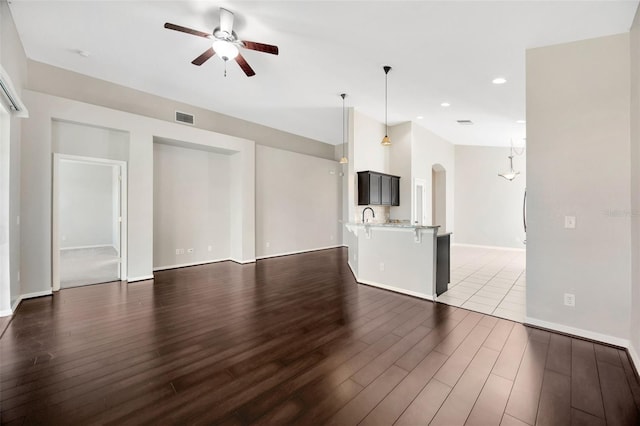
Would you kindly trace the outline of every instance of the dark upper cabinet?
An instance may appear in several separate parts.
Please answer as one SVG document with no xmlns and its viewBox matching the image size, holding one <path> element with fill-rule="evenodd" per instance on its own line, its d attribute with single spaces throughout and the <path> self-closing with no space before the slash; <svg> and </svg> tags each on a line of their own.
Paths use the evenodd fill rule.
<svg viewBox="0 0 640 426">
<path fill-rule="evenodd" d="M 399 183 L 400 177 L 369 171 L 358 172 L 358 205 L 383 205 L 400 206 L 399 187 Z"/>
<path fill-rule="evenodd" d="M 392 196 L 391 191 L 391 176 L 385 175 L 380 175 L 381 183 L 381 205 L 391 205 L 391 200 Z"/>
<path fill-rule="evenodd" d="M 391 180 L 391 205 L 394 206 L 399 206 L 400 204 L 400 191 L 399 184 L 400 178 L 392 175 Z"/>
</svg>

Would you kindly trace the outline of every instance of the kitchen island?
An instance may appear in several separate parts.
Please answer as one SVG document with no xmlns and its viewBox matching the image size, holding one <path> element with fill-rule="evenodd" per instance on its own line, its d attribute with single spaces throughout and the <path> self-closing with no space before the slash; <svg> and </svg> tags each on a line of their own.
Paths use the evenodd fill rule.
<svg viewBox="0 0 640 426">
<path fill-rule="evenodd" d="M 369 285 L 429 300 L 435 300 L 436 290 L 437 248 L 438 226 L 417 226 L 404 223 L 347 223 L 346 228 L 346 240 L 349 250 L 349 258 L 348 263 L 358 282 Z"/>
</svg>

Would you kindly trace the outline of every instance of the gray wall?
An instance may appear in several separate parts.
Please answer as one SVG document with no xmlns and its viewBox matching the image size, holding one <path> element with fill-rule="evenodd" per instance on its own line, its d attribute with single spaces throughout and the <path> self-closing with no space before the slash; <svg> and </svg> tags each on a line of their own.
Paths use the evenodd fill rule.
<svg viewBox="0 0 640 426">
<path fill-rule="evenodd" d="M 10 121 L 10 141 L 8 162 L 9 174 L 9 218 L 8 231 L 10 255 L 10 305 L 14 305 L 21 293 L 20 278 L 20 227 L 18 220 L 20 213 L 20 150 L 21 124 L 23 119 L 12 117 Z M 19 96 L 27 80 L 27 59 L 16 29 L 7 3 L 3 0 L 0 4 L 0 62 L 10 77 Z M 2 167 L 8 167 L 3 162 Z"/>
<path fill-rule="evenodd" d="M 110 165 L 90 164 L 71 161 L 61 161 L 58 174 L 59 180 L 59 221 L 60 249 L 77 248 L 91 246 L 116 246 L 117 242 L 114 238 L 114 229 L 116 222 L 113 209 L 114 197 L 114 167 Z"/>
<path fill-rule="evenodd" d="M 262 257 L 307 250 L 337 246 L 342 244 L 340 237 L 340 200 L 342 180 L 340 174 L 342 166 L 337 162 L 263 146 L 256 146 L 256 257 Z"/>
<path fill-rule="evenodd" d="M 28 60 L 28 89 L 40 92 L 154 118 L 174 122 L 175 110 L 195 115 L 195 127 L 237 137 L 252 140 L 259 144 L 329 159 L 334 159 L 334 146 L 329 144 L 285 132 L 247 121 L 147 93 L 35 61 Z"/>
<path fill-rule="evenodd" d="M 153 234 L 153 269 L 225 259 L 230 257 L 230 175 L 230 156 L 207 151 L 174 146 L 161 143 L 154 143 L 154 174 L 153 189 L 154 193 Z M 184 254 L 176 254 L 176 249 L 184 249 Z M 188 248 L 194 248 L 193 254 L 188 252 Z"/>
<path fill-rule="evenodd" d="M 526 56 L 527 88 L 527 179 L 528 203 L 527 264 L 527 317 L 541 325 L 547 324 L 571 332 L 577 332 L 601 340 L 625 344 L 629 336 L 631 272 L 630 209 L 630 85 L 629 34 L 623 34 L 572 43 L 529 50 Z M 563 306 L 563 293 L 575 293 L 575 308 Z M 564 229 L 564 215 L 576 216 L 576 229 Z"/>
<path fill-rule="evenodd" d="M 92 126 L 77 123 L 54 120 L 52 124 L 52 146 L 53 152 L 70 155 L 121 161 L 127 161 L 129 156 L 129 133 L 122 131 Z"/>
<path fill-rule="evenodd" d="M 630 335 L 631 351 L 635 359 L 636 368 L 640 368 L 640 252 L 640 8 L 637 13 L 630 34 L 631 84 L 631 133 L 631 209 L 630 214 L 631 218 L 632 260 L 632 271 L 631 318 Z"/>
<path fill-rule="evenodd" d="M 509 148 L 497 147 L 485 147 L 457 145 L 455 149 L 455 243 L 514 248 L 525 248 L 523 242 L 526 238 L 523 227 L 522 206 L 527 177 L 526 170 L 526 155 L 514 156 L 514 169 L 521 173 L 511 183 L 497 174 L 508 170 L 508 162 Z"/>
</svg>

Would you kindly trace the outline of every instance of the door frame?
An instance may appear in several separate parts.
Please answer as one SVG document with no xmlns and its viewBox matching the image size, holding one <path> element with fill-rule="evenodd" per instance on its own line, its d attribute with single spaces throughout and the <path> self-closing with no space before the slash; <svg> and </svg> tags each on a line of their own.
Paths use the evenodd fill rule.
<svg viewBox="0 0 640 426">
<path fill-rule="evenodd" d="M 414 178 L 413 181 L 412 192 L 411 196 L 412 200 L 412 216 L 411 223 L 415 225 L 417 221 L 421 225 L 426 225 L 427 221 L 427 214 L 426 210 L 427 206 L 427 202 L 426 198 L 427 194 L 427 183 L 426 179 L 418 178 Z M 422 201 L 421 205 L 422 217 L 418 219 L 418 211 L 417 198 L 415 195 L 418 188 L 421 188 Z"/>
<path fill-rule="evenodd" d="M 60 291 L 60 253 L 59 228 L 59 181 L 60 163 L 63 161 L 91 164 L 110 165 L 119 167 L 120 173 L 120 216 L 121 220 L 120 235 L 120 281 L 127 281 L 127 198 L 127 162 L 123 161 L 89 157 L 55 153 L 53 155 L 52 220 L 52 291 Z"/>
</svg>

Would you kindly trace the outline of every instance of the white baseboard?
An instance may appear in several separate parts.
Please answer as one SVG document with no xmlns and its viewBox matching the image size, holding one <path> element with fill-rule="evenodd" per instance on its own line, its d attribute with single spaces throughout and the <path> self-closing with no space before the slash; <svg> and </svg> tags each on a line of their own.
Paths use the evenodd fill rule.
<svg viewBox="0 0 640 426">
<path fill-rule="evenodd" d="M 149 275 L 136 277 L 129 277 L 125 280 L 128 282 L 133 282 L 149 280 L 155 279 L 154 278 L 153 274 Z"/>
<path fill-rule="evenodd" d="M 629 348 L 629 340 L 590 331 L 560 324 L 559 324 L 525 316 L 525 324 L 536 326 L 572 335 L 613 345 L 625 348 Z"/>
<path fill-rule="evenodd" d="M 388 285 L 366 280 L 357 279 L 358 283 L 375 287 L 391 291 L 398 293 L 415 297 L 427 300 L 434 301 L 433 297 L 424 293 L 416 292 Z"/>
<path fill-rule="evenodd" d="M 232 258 L 226 259 L 228 260 L 239 264 L 244 264 L 255 263 L 257 259 L 241 260 L 236 259 Z"/>
<path fill-rule="evenodd" d="M 480 245 L 461 243 L 452 243 L 451 246 L 467 247 L 474 248 L 478 248 L 498 250 L 509 251 L 526 252 L 526 248 L 520 248 L 508 247 L 496 246 Z"/>
<path fill-rule="evenodd" d="M 330 246 L 317 248 L 301 250 L 297 251 L 285 252 L 274 254 L 260 256 L 256 256 L 257 260 L 276 257 L 286 256 L 291 255 L 311 252 L 325 250 L 335 248 L 343 247 L 343 244 L 338 244 L 340 245 L 336 245 Z"/>
<path fill-rule="evenodd" d="M 634 365 L 636 373 L 640 376 L 640 358 L 633 345 L 631 343 L 628 348 L 628 352 L 630 356 L 631 360 Z"/>
<path fill-rule="evenodd" d="M 25 294 L 19 296 L 13 304 L 10 310 L 6 310 L 0 311 L 0 317 L 12 315 L 16 310 L 21 302 L 26 299 L 52 295 L 52 289 L 42 291 L 29 293 Z"/>
<path fill-rule="evenodd" d="M 179 264 L 165 266 L 155 267 L 153 269 L 154 272 L 157 271 L 180 268 L 185 267 L 202 265 L 207 264 L 220 262 L 230 260 L 229 258 L 224 258 L 222 259 L 215 259 L 202 261 L 194 262 Z"/>
</svg>

